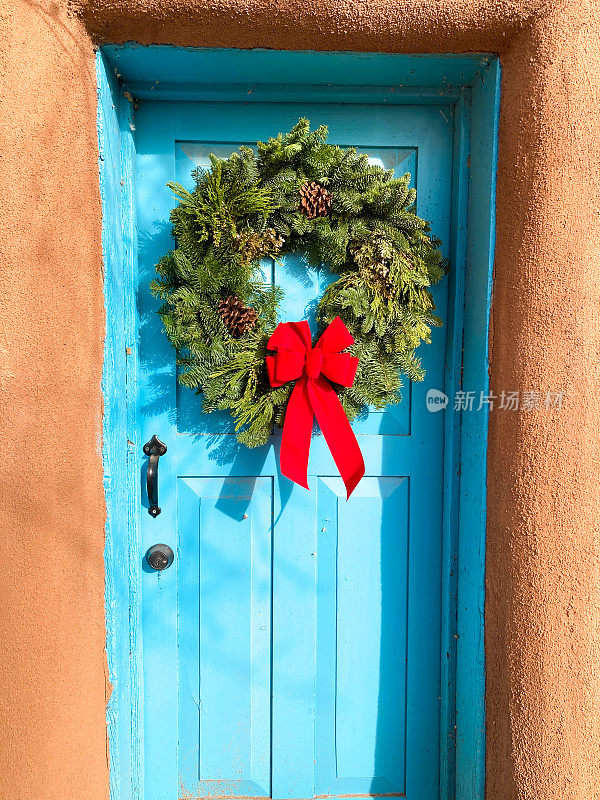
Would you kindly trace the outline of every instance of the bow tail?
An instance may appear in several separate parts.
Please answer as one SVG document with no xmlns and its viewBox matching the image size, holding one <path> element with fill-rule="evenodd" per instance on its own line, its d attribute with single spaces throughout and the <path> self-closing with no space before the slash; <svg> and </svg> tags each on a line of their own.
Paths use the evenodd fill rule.
<svg viewBox="0 0 600 800">
<path fill-rule="evenodd" d="M 335 391 L 329 382 L 320 377 L 316 380 L 309 381 L 306 388 L 309 404 L 312 408 L 346 488 L 348 499 L 364 474 L 365 470 L 364 460 L 354 433 L 337 395 Z M 310 446 L 310 431 L 308 442 Z"/>
<path fill-rule="evenodd" d="M 282 435 L 280 454 L 280 468 L 283 475 L 308 490 L 307 474 L 312 428 L 314 416 L 307 388 L 307 379 L 303 376 L 296 383 L 289 399 L 286 411 Z"/>
</svg>

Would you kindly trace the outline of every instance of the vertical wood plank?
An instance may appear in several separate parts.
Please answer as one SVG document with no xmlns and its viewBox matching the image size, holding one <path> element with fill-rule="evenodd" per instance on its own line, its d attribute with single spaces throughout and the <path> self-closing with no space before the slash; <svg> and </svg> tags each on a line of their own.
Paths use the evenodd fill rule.
<svg viewBox="0 0 600 800">
<path fill-rule="evenodd" d="M 129 559 L 126 516 L 122 512 L 127 505 L 128 485 L 126 425 L 128 409 L 126 402 L 126 328 L 123 317 L 124 304 L 133 296 L 132 286 L 124 282 L 123 263 L 130 263 L 130 245 L 123 226 L 132 220 L 131 207 L 132 186 L 127 174 L 132 161 L 131 152 L 124 148 L 119 99 L 120 88 L 117 79 L 103 54 L 99 51 L 96 58 L 98 93 L 97 121 L 99 150 L 99 179 L 103 211 L 102 230 L 106 324 L 102 386 L 104 401 L 103 430 L 103 467 L 106 504 L 105 549 L 106 582 L 105 586 L 106 644 L 109 679 L 113 689 L 106 709 L 110 764 L 110 796 L 126 800 L 131 796 L 132 774 L 135 770 L 135 746 L 131 730 L 131 709 L 135 707 L 135 686 L 131 685 L 129 650 Z"/>
<path fill-rule="evenodd" d="M 446 345 L 444 391 L 448 399 L 445 415 L 444 442 L 444 472 L 442 568 L 441 700 L 440 741 L 440 800 L 453 800 L 455 792 L 456 766 L 456 658 L 458 526 L 460 480 L 460 446 L 461 416 L 454 407 L 454 395 L 462 387 L 462 365 L 465 263 L 467 230 L 468 162 L 470 147 L 470 90 L 465 88 L 456 106 L 453 152 L 452 201 L 452 220 L 450 250 L 448 329 Z"/>
<path fill-rule="evenodd" d="M 485 785 L 485 658 L 483 633 L 486 511 L 486 462 L 488 419 L 487 405 L 479 413 L 463 414 L 461 438 L 461 483 L 459 529 L 457 686 L 456 695 L 457 721 L 457 767 L 456 800 L 466 800 L 483 797 Z M 495 229 L 495 192 L 498 151 L 498 126 L 500 95 L 500 64 L 495 58 L 473 87 L 471 102 L 471 172 L 469 188 L 467 256 L 465 293 L 463 376 L 463 387 L 488 394 L 489 389 L 488 360 L 488 335 L 491 299 Z"/>
<path fill-rule="evenodd" d="M 315 614 L 316 549 L 315 537 L 316 511 L 314 478 L 309 479 L 310 492 L 291 484 L 281 477 L 276 494 L 273 557 L 273 622 L 272 797 L 276 800 L 288 798 L 309 798 L 313 796 L 314 778 Z"/>
<path fill-rule="evenodd" d="M 176 408 L 176 371 L 172 351 L 165 337 L 161 335 L 156 313 L 160 304 L 150 295 L 149 282 L 154 276 L 154 267 L 160 256 L 171 247 L 169 215 L 173 199 L 166 183 L 174 178 L 174 152 L 171 118 L 155 118 L 152 123 L 140 126 L 136 120 L 137 213 L 139 237 L 138 281 L 139 345 L 140 356 L 138 422 L 142 444 L 156 434 L 169 447 L 166 455 L 161 457 L 159 471 L 159 497 L 162 513 L 155 519 L 148 514 L 145 481 L 146 459 L 138 452 L 141 540 L 137 564 L 141 572 L 142 594 L 143 672 L 145 795 L 151 798 L 177 798 L 179 788 L 178 749 L 178 669 L 177 646 L 178 618 L 177 485 L 177 464 L 176 421 L 171 410 Z M 161 542 L 170 545 L 175 553 L 175 562 L 170 569 L 157 573 L 147 567 L 143 556 L 151 545 Z"/>
</svg>

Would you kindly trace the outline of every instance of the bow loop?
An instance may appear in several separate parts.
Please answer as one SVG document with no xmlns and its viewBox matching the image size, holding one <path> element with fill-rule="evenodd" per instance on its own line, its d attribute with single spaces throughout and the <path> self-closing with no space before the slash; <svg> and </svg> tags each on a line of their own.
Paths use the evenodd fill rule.
<svg viewBox="0 0 600 800">
<path fill-rule="evenodd" d="M 298 379 L 302 374 L 305 364 L 305 355 L 298 351 L 288 350 L 279 350 L 276 356 L 267 356 L 266 361 L 267 369 L 270 383 L 273 388 L 278 387 L 291 380 Z"/>
<path fill-rule="evenodd" d="M 358 358 L 345 353 L 332 353 L 324 355 L 323 360 L 322 373 L 331 381 L 345 387 L 352 387 L 358 366 Z"/>
<path fill-rule="evenodd" d="M 320 348 L 325 353 L 329 354 L 334 353 L 338 353 L 354 344 L 354 338 L 350 333 L 340 317 L 336 316 L 323 332 L 315 347 Z"/>
<path fill-rule="evenodd" d="M 358 365 L 358 358 L 342 351 L 354 343 L 354 339 L 340 318 L 336 317 L 325 330 L 314 348 L 311 347 L 310 327 L 306 321 L 279 324 L 270 338 L 267 347 L 276 353 L 265 357 L 270 385 L 277 388 L 290 380 L 297 381 L 287 405 L 282 438 L 280 459 L 281 473 L 308 489 L 307 477 L 310 442 L 313 420 L 315 416 L 345 484 L 348 498 L 364 474 L 364 462 L 358 443 L 336 393 L 329 381 L 347 387 L 352 386 Z"/>
<path fill-rule="evenodd" d="M 310 328 L 307 321 L 302 321 L 298 322 L 279 323 L 267 343 L 267 350 L 291 350 L 306 353 L 311 349 L 312 343 Z"/>
</svg>

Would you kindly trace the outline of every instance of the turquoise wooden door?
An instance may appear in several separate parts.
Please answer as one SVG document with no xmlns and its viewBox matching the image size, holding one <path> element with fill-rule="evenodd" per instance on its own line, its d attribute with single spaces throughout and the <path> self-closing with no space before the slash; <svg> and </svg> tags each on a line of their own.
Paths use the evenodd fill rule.
<svg viewBox="0 0 600 800">
<path fill-rule="evenodd" d="M 145 102 L 136 113 L 139 256 L 140 370 L 139 413 L 141 441 L 156 434 L 169 446 L 159 469 L 161 515 L 153 520 L 142 507 L 143 549 L 162 541 L 175 550 L 174 566 L 158 574 L 145 567 L 142 585 L 143 708 L 139 717 L 143 739 L 145 800 L 188 798 L 307 798 L 385 796 L 430 800 L 439 798 L 440 743 L 441 566 L 444 414 L 427 412 L 425 398 L 428 388 L 443 388 L 446 329 L 434 330 L 432 346 L 422 348 L 426 382 L 406 387 L 402 404 L 371 414 L 354 425 L 365 460 L 367 474 L 349 501 L 322 437 L 313 439 L 309 467 L 310 492 L 294 485 L 277 472 L 278 435 L 268 447 L 251 451 L 237 446 L 228 417 L 201 415 L 195 394 L 177 386 L 174 358 L 147 287 L 157 259 L 171 244 L 168 217 L 174 202 L 166 182 L 175 179 L 190 186 L 192 168 L 207 161 L 208 154 L 229 155 L 236 147 L 289 129 L 301 115 L 330 127 L 330 142 L 355 146 L 400 174 L 410 171 L 418 191 L 418 214 L 430 220 L 446 251 L 449 243 L 453 124 L 451 107 L 332 104 Z M 307 269 L 301 258 L 286 256 L 282 265 L 265 264 L 266 274 L 285 288 L 283 320 L 314 319 L 314 300 L 324 289 L 327 273 Z M 445 320 L 448 302 L 446 280 L 434 290 L 439 313 Z"/>
</svg>

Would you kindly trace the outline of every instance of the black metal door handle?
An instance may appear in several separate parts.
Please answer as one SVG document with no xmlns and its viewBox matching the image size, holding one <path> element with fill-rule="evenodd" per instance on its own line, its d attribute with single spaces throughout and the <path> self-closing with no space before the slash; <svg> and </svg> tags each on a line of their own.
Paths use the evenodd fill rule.
<svg viewBox="0 0 600 800">
<path fill-rule="evenodd" d="M 162 512 L 158 504 L 158 466 L 159 458 L 167 452 L 167 446 L 158 439 L 156 435 L 154 435 L 143 447 L 143 451 L 149 458 L 147 469 L 147 490 L 149 507 L 148 512 L 151 516 L 155 518 Z"/>
</svg>

